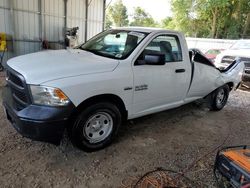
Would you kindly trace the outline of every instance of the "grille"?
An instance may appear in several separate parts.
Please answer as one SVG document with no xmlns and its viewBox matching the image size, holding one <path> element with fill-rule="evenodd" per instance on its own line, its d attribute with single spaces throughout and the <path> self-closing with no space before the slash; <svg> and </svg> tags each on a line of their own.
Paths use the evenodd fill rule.
<svg viewBox="0 0 250 188">
<path fill-rule="evenodd" d="M 245 57 L 241 57 L 241 61 L 243 61 L 247 62 L 247 65 L 248 63 L 250 67 L 250 58 Z"/>
<path fill-rule="evenodd" d="M 234 63 L 232 62 L 236 59 L 235 58 L 234 56 L 224 56 L 222 59 L 221 63 L 225 63 L 229 64 Z"/>
<path fill-rule="evenodd" d="M 245 67 L 250 69 L 250 58 L 246 64 L 245 62 Z"/>
<path fill-rule="evenodd" d="M 244 60 L 246 61 L 245 64 L 245 74 L 250 74 L 250 58 Z"/>
<path fill-rule="evenodd" d="M 8 77 L 10 81 L 11 81 L 18 86 L 22 87 L 23 89 L 24 86 L 22 80 L 17 76 L 10 72 L 9 71 Z"/>
<path fill-rule="evenodd" d="M 7 78 L 7 82 L 9 86 L 14 100 L 14 105 L 15 103 L 16 110 L 21 110 L 27 106 L 29 102 L 28 92 L 24 78 L 22 75 L 12 70 L 8 69 L 6 70 Z"/>
<path fill-rule="evenodd" d="M 28 102 L 27 99 L 26 94 L 16 89 L 12 88 L 12 92 L 15 98 L 17 98 L 17 101 L 19 98 L 22 102 L 27 103 Z"/>
</svg>

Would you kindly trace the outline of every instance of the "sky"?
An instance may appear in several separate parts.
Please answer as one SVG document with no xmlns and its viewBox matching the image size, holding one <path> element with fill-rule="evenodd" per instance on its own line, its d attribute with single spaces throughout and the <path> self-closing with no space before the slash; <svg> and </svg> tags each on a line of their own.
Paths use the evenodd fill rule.
<svg viewBox="0 0 250 188">
<path fill-rule="evenodd" d="M 171 16 L 171 11 L 170 0 L 123 0 L 124 5 L 127 7 L 129 16 L 132 15 L 134 8 L 138 6 L 142 8 L 152 16 L 156 21 L 160 21 L 165 18 L 169 16 Z M 115 1 L 116 3 L 116 0 L 112 0 L 112 5 Z M 110 0 L 109 1 L 107 0 L 107 2 L 108 4 Z"/>
</svg>

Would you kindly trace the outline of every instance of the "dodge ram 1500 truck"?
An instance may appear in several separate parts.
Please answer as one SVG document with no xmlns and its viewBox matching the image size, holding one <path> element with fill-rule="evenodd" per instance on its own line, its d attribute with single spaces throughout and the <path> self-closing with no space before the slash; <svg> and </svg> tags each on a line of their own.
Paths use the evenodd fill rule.
<svg viewBox="0 0 250 188">
<path fill-rule="evenodd" d="M 145 28 L 118 28 L 102 32 L 83 44 L 74 49 L 64 50 L 45 51 L 21 56 L 9 60 L 5 66 L 7 83 L 3 93 L 3 103 L 7 117 L 17 131 L 26 137 L 36 140 L 58 143 L 66 129 L 70 139 L 79 148 L 86 151 L 93 151 L 106 147 L 114 139 L 123 120 L 128 120 L 150 114 L 177 107 L 202 98 L 208 98 L 210 110 L 221 110 L 227 101 L 230 90 L 237 88 L 240 81 L 244 65 L 237 60 L 226 69 L 221 71 L 202 55 L 195 51 L 188 51 L 184 35 L 178 32 L 168 30 Z"/>
</svg>

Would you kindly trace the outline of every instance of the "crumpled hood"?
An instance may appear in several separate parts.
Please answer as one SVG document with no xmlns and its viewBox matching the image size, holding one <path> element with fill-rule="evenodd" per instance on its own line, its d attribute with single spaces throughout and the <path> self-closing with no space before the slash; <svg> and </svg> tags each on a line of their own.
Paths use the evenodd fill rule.
<svg viewBox="0 0 250 188">
<path fill-rule="evenodd" d="M 70 50 L 52 50 L 39 52 L 25 55 L 13 58 L 8 61 L 7 65 L 24 76 L 27 83 L 30 84 L 41 84 L 45 82 L 57 79 L 68 77 L 97 73 L 112 71 L 116 68 L 120 61 L 112 59 L 98 56 L 89 52 L 78 49 L 72 49 Z"/>
</svg>

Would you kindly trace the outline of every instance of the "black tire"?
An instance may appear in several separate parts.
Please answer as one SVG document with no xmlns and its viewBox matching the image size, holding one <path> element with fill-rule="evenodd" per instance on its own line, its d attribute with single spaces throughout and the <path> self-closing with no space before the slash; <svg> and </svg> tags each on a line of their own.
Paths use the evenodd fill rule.
<svg viewBox="0 0 250 188">
<path fill-rule="evenodd" d="M 72 126 L 69 130 L 69 135 L 72 142 L 78 148 L 87 152 L 91 152 L 99 150 L 111 144 L 111 143 L 117 134 L 122 121 L 122 117 L 120 112 L 118 108 L 114 104 L 107 102 L 99 102 L 101 103 L 94 104 L 88 107 L 78 114 Z M 105 118 L 101 120 L 102 119 L 97 119 L 98 115 L 113 119 L 108 122 L 113 122 L 111 127 L 111 123 L 108 123 L 110 128 L 104 131 L 100 128 L 105 126 L 104 122 L 107 121 Z M 92 136 L 97 135 L 96 137 L 101 137 L 107 136 L 103 140 L 97 141 L 98 139 L 91 138 L 91 133 Z M 100 130 L 96 129 L 96 124 L 93 124 L 93 121 L 98 122 L 98 127 L 99 125 Z M 96 132 L 100 131 L 98 136 Z M 91 131 L 95 132 L 92 135 Z M 88 134 L 87 130 L 90 130 Z M 104 121 L 101 123 L 99 122 Z"/>
<path fill-rule="evenodd" d="M 227 103 L 230 90 L 228 85 L 224 85 L 218 88 L 212 93 L 211 92 L 210 106 L 210 110 L 213 111 L 218 111 L 222 109 L 223 109 L 223 108 L 226 104 Z"/>
</svg>

